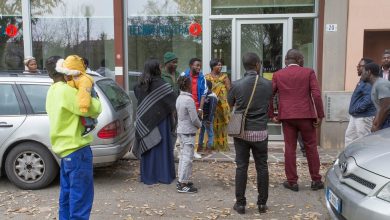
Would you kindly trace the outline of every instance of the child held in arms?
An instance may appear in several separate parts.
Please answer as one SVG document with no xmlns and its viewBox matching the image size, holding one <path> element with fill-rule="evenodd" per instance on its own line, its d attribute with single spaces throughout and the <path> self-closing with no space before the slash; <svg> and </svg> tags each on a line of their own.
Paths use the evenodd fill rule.
<svg viewBox="0 0 390 220">
<path fill-rule="evenodd" d="M 83 113 L 88 112 L 91 102 L 91 97 L 98 97 L 93 87 L 94 79 L 86 73 L 86 67 L 82 58 L 76 55 L 71 55 L 63 59 L 58 60 L 56 68 L 57 71 L 66 75 L 67 84 L 77 89 L 78 91 L 77 96 L 79 104 L 80 110 Z M 88 135 L 95 127 L 97 123 L 97 120 L 92 118 L 86 117 L 82 117 L 81 121 L 85 129 L 81 135 L 84 137 Z"/>
</svg>

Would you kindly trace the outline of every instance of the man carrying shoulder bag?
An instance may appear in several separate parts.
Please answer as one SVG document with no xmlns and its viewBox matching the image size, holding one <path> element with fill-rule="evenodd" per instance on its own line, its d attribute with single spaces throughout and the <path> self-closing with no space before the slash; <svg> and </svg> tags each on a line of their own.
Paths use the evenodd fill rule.
<svg viewBox="0 0 390 220">
<path fill-rule="evenodd" d="M 234 142 L 236 154 L 235 160 L 236 164 L 235 188 L 236 200 L 233 209 L 240 214 L 245 214 L 246 199 L 245 194 L 247 180 L 247 174 L 251 149 L 253 156 L 257 172 L 257 180 L 258 198 L 257 205 L 260 213 L 265 213 L 267 209 L 266 203 L 268 198 L 269 177 L 267 160 L 268 158 L 268 139 L 267 124 L 269 116 L 269 106 L 272 95 L 272 82 L 259 76 L 261 65 L 261 61 L 257 54 L 253 53 L 246 53 L 242 59 L 244 67 L 246 71 L 244 77 L 234 82 L 233 83 L 228 95 L 228 101 L 230 106 L 235 108 L 235 113 L 243 114 L 243 118 L 244 128 L 240 135 L 234 136 Z"/>
</svg>

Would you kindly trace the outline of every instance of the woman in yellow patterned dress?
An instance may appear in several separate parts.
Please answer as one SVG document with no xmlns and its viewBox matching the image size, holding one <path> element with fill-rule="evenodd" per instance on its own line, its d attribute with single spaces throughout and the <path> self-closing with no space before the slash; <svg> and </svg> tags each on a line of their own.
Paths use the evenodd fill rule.
<svg viewBox="0 0 390 220">
<path fill-rule="evenodd" d="M 217 59 L 212 59 L 210 62 L 211 73 L 206 75 L 206 80 L 211 81 L 213 85 L 212 88 L 213 92 L 217 95 L 218 99 L 218 103 L 215 111 L 213 127 L 214 133 L 214 144 L 213 149 L 217 151 L 227 151 L 229 150 L 227 134 L 227 125 L 229 121 L 230 115 L 230 110 L 229 105 L 227 101 L 227 97 L 230 86 L 230 81 L 226 73 L 221 73 L 222 65 L 221 60 Z"/>
</svg>

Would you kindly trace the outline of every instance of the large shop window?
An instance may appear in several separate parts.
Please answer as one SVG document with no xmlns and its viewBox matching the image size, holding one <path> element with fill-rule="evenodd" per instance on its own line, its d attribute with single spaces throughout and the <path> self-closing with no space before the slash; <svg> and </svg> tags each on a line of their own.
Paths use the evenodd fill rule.
<svg viewBox="0 0 390 220">
<path fill-rule="evenodd" d="M 201 0 L 185 1 L 187 0 L 162 0 L 148 1 L 128 0 L 128 29 L 128 68 L 130 73 L 139 72 L 143 71 L 144 62 L 151 57 L 158 58 L 163 66 L 163 54 L 169 51 L 174 52 L 178 58 L 178 66 L 177 71 L 182 72 L 187 68 L 189 60 L 195 57 L 202 58 L 202 43 L 201 32 L 199 28 L 202 24 L 202 7 Z M 133 89 L 132 85 L 136 83 L 137 77 L 134 77 L 134 74 L 130 74 L 129 83 L 129 88 Z M 202 65 L 207 65 L 208 61 L 204 61 Z M 190 30 L 191 24 L 193 28 Z"/>
<path fill-rule="evenodd" d="M 277 14 L 300 13 L 314 13 L 315 9 L 315 0 L 239 0 L 241 1 L 233 0 L 212 0 L 212 14 L 214 15 L 253 14 Z"/>
<path fill-rule="evenodd" d="M 23 66 L 24 51 L 22 29 L 22 9 L 21 0 L 1 0 L 0 3 L 0 71 L 15 70 L 22 70 L 24 65 Z"/>
<path fill-rule="evenodd" d="M 89 60 L 89 66 L 91 70 L 94 70 L 108 77 L 114 78 L 114 34 L 113 1 L 104 1 L 82 0 L 68 0 L 64 1 L 58 0 L 47 1 L 44 6 L 36 4 L 31 5 L 32 25 L 33 55 L 37 58 L 39 67 L 42 68 L 45 60 L 52 55 L 59 55 L 65 57 L 72 54 L 76 54 Z M 42 2 L 44 0 L 32 0 L 32 2 L 38 1 Z"/>
</svg>

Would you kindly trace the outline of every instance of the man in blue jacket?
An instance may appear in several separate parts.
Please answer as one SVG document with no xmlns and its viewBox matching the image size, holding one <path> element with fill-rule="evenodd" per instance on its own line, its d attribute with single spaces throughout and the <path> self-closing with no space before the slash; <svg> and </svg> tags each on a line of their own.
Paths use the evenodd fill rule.
<svg viewBox="0 0 390 220">
<path fill-rule="evenodd" d="M 192 97 L 195 103 L 196 108 L 199 116 L 201 117 L 203 114 L 203 108 L 205 100 L 208 90 L 205 77 L 203 73 L 201 71 L 202 65 L 202 61 L 198 58 L 192 58 L 189 63 L 189 68 L 187 68 L 182 74 L 181 72 L 181 76 L 189 77 L 191 80 L 191 91 Z M 194 156 L 196 159 L 200 159 L 201 155 L 196 151 L 198 151 L 197 146 L 195 150 Z"/>
<path fill-rule="evenodd" d="M 350 120 L 345 135 L 345 146 L 347 146 L 355 140 L 368 134 L 371 133 L 371 128 L 376 111 L 375 107 L 371 100 L 371 85 L 367 82 L 365 82 L 360 78 L 359 82 L 356 87 L 352 95 L 350 104 L 349 108 Z M 370 59 L 366 58 L 362 58 L 357 66 L 357 72 L 359 77 L 363 73 L 364 67 L 366 64 L 374 62 Z"/>
</svg>

